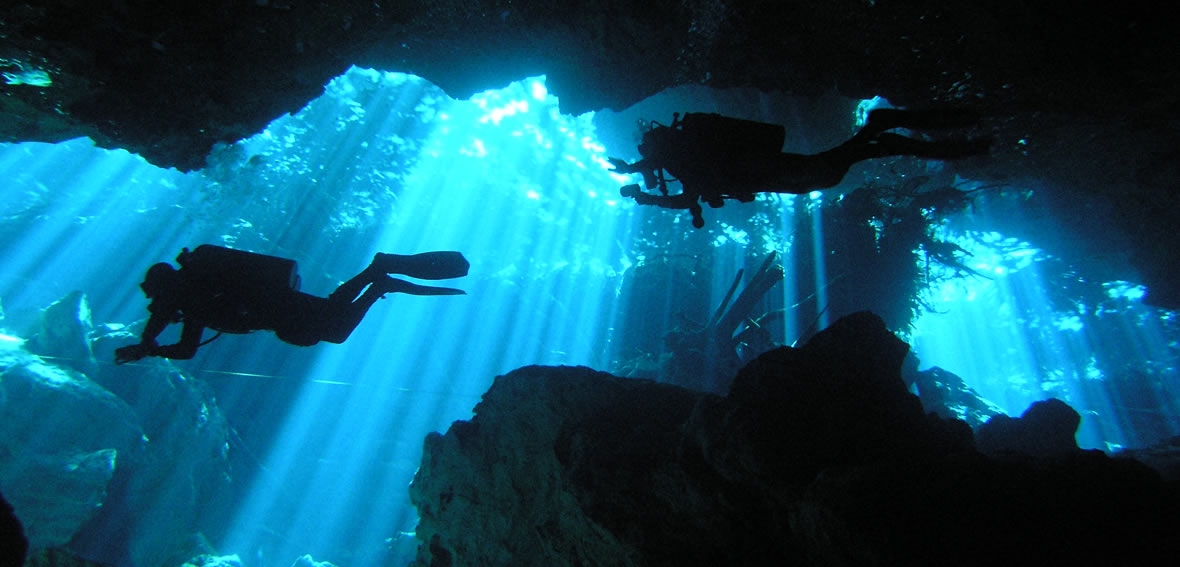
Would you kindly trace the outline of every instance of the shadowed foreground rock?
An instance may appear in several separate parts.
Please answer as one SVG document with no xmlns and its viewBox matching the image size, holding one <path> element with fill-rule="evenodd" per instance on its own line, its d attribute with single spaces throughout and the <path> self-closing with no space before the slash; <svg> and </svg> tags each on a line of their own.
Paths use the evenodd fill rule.
<svg viewBox="0 0 1180 567">
<path fill-rule="evenodd" d="M 526 367 L 497 378 L 470 420 L 455 422 L 445 435 L 431 434 L 410 494 L 420 513 L 418 565 L 940 564 L 1009 564 L 1032 561 L 1136 564 L 1179 550 L 1173 534 L 1180 525 L 1176 490 L 1143 464 L 1074 448 L 1039 457 L 1011 451 L 1004 460 L 979 454 L 967 424 L 926 413 L 900 380 L 900 366 L 908 347 L 889 333 L 878 317 L 862 312 L 841 320 L 800 349 L 783 348 L 763 355 L 740 372 L 726 398 L 574 367 Z"/>
<path fill-rule="evenodd" d="M 28 542 L 23 533 L 23 528 L 7 500 L 0 493 L 0 567 L 19 567 L 24 565 L 28 548 Z"/>
</svg>

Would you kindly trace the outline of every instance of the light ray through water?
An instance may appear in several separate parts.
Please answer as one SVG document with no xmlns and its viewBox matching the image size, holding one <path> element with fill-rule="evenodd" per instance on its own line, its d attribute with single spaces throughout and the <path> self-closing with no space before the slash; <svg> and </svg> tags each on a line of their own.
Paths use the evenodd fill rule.
<svg viewBox="0 0 1180 567">
<path fill-rule="evenodd" d="M 634 180 L 608 172 L 590 116 L 564 117 L 538 77 L 457 102 L 418 76 L 353 69 L 324 88 L 326 95 L 247 140 L 217 148 L 202 172 L 163 171 L 126 152 L 96 150 L 87 141 L 0 146 L 0 169 L 5 175 L 0 282 L 8 334 L 34 311 L 76 288 L 90 294 L 96 322 L 131 322 L 145 317 L 145 300 L 136 286 L 147 266 L 205 241 L 298 259 L 306 292 L 324 295 L 365 266 L 376 251 L 403 253 L 458 249 L 472 262 L 469 277 L 447 283 L 468 293 L 459 297 L 390 296 L 377 304 L 346 344 L 301 349 L 280 343 L 269 333 L 221 338 L 178 367 L 211 383 L 242 442 L 233 449 L 250 467 L 234 480 L 250 486 L 215 543 L 220 551 L 239 554 L 247 566 L 287 565 L 304 553 L 345 565 L 383 565 L 413 557 L 415 515 L 405 490 L 420 462 L 423 437 L 468 416 L 495 376 L 527 364 L 566 364 L 613 370 L 630 347 L 636 322 L 652 322 L 646 354 L 659 355 L 665 332 L 691 317 L 708 318 L 740 268 L 750 275 L 771 250 L 780 253 L 789 276 L 767 308 L 792 306 L 775 338 L 790 344 L 825 315 L 829 282 L 824 261 L 839 231 L 823 234 L 827 198 L 779 197 L 709 211 L 709 227 L 694 232 L 676 211 L 652 210 L 617 201 L 617 188 Z M 1039 249 L 995 233 L 958 239 L 993 279 L 971 279 L 940 290 L 933 304 L 947 315 L 929 314 L 917 323 L 912 343 L 925 364 L 943 366 L 1016 416 L 1033 400 L 1057 394 L 1091 418 L 1082 444 L 1106 449 L 1145 441 L 1175 424 L 1144 423 L 1139 410 L 1165 408 L 1175 416 L 1175 318 L 1137 303 L 1134 284 L 1109 283 L 1105 298 L 1068 314 L 1045 297 L 1059 283 L 1038 273 Z M 680 269 L 659 292 L 631 298 L 622 293 L 634 267 L 659 260 Z M 1116 372 L 1148 375 L 1151 391 L 1133 391 L 1110 375 Z M 1117 359 L 1142 361 L 1116 370 Z"/>
<path fill-rule="evenodd" d="M 496 375 L 530 363 L 577 364 L 605 368 L 608 356 L 602 316 L 612 312 L 613 289 L 623 267 L 616 246 L 617 203 L 594 193 L 617 183 L 601 165 L 588 120 L 563 118 L 539 77 L 460 103 L 431 88 L 393 112 L 414 113 L 425 126 L 417 139 L 396 128 L 367 135 L 365 139 L 400 136 L 418 152 L 411 173 L 403 174 L 390 213 L 361 255 L 368 259 L 377 250 L 411 253 L 433 250 L 459 250 L 471 260 L 471 275 L 450 284 L 467 290 L 468 296 L 439 298 L 390 297 L 375 306 L 371 315 L 342 348 L 329 351 L 314 361 L 307 375 L 331 379 L 347 368 L 351 386 L 337 392 L 308 387 L 299 397 L 266 461 L 274 471 L 287 471 L 283 477 L 261 479 L 240 512 L 227 548 L 254 549 L 264 545 L 267 526 L 285 520 L 284 531 L 310 549 L 335 550 L 348 541 L 355 550 L 380 543 L 398 531 L 412 531 L 416 519 L 405 497 L 425 432 L 445 430 L 451 420 L 469 417 L 474 403 Z M 299 447 L 322 445 L 324 453 L 309 475 Z M 294 510 L 281 507 L 292 486 L 307 486 Z M 350 81 L 387 81 L 389 77 L 354 71 Z M 374 462 L 373 450 L 356 448 L 388 448 L 377 453 L 389 462 Z M 421 395 L 417 392 L 442 390 L 455 395 Z"/>
<path fill-rule="evenodd" d="M 1082 447 L 1112 451 L 1126 447 L 1144 447 L 1180 432 L 1177 401 L 1176 343 L 1163 337 L 1175 336 L 1174 313 L 1142 304 L 1143 288 L 1124 282 L 1093 283 L 1062 267 L 1064 261 L 1031 244 L 993 232 L 969 231 L 945 235 L 971 255 L 968 265 L 980 275 L 946 280 L 930 291 L 928 299 L 933 309 L 915 321 L 911 342 L 924 368 L 937 366 L 960 375 L 974 390 L 1012 416 L 1018 416 L 1034 402 L 1057 397 L 1074 407 L 1083 419 L 1077 438 Z"/>
</svg>

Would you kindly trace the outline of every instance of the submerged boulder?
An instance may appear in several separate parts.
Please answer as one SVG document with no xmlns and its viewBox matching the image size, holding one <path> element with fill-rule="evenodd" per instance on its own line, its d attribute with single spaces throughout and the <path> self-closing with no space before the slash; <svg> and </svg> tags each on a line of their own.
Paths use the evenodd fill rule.
<svg viewBox="0 0 1180 567">
<path fill-rule="evenodd" d="M 48 364 L 25 351 L 16 341 L 0 341 L 0 424 L 0 485 L 24 525 L 31 548 L 65 545 L 78 529 L 98 513 L 116 468 L 126 459 L 134 459 L 143 449 L 143 434 L 127 404 L 83 375 Z"/>
<path fill-rule="evenodd" d="M 154 361 L 143 364 L 108 367 L 96 380 L 127 403 L 147 442 L 135 462 L 117 474 L 107 504 L 74 538 L 72 547 L 89 556 L 112 564 L 163 565 L 178 564 L 203 549 L 201 533 L 221 524 L 231 505 L 230 428 L 206 383 L 187 375 L 167 361 Z"/>
<path fill-rule="evenodd" d="M 890 458 L 907 458 L 972 449 L 971 430 L 960 420 L 945 420 L 924 412 L 919 399 L 908 391 L 899 374 L 909 346 L 888 331 L 882 319 L 865 311 L 841 319 L 800 348 L 783 347 L 762 355 L 739 372 L 726 399 L 701 403 L 687 427 L 696 437 L 707 460 L 719 472 L 734 481 L 772 479 L 774 483 L 802 487 L 823 469 L 860 464 Z"/>
<path fill-rule="evenodd" d="M 229 428 L 206 385 L 185 375 L 167 362 L 105 367 L 92 377 L 58 364 L 61 358 L 35 355 L 25 347 L 31 343 L 12 337 L 0 341 L 0 486 L 24 527 L 31 556 L 47 553 L 73 553 L 114 565 L 173 565 L 194 553 L 194 536 L 226 512 L 230 503 Z M 55 343 L 41 342 L 42 354 Z"/>
<path fill-rule="evenodd" d="M 1056 457 L 1080 451 L 1076 441 L 1076 434 L 1082 418 L 1077 411 L 1059 399 L 1052 398 L 1032 403 L 1018 419 L 1002 414 L 995 416 L 979 427 L 976 436 L 980 451 L 991 456 L 1020 455 L 1035 457 Z"/>
<path fill-rule="evenodd" d="M 74 291 L 44 308 L 33 329 L 31 329 L 26 347 L 30 352 L 42 356 L 49 357 L 64 366 L 71 368 L 89 376 L 97 374 L 98 365 L 91 347 L 90 336 L 94 328 L 91 317 L 91 311 L 86 294 L 80 291 Z"/>
<path fill-rule="evenodd" d="M 1053 462 L 997 460 L 976 451 L 968 424 L 926 413 L 901 379 L 900 367 L 908 349 L 875 315 L 861 313 L 842 319 L 801 348 L 783 348 L 764 354 L 740 372 L 726 397 L 643 380 L 625 379 L 584 368 L 526 367 L 497 378 L 469 421 L 456 421 L 446 433 L 427 436 L 422 465 L 410 489 L 420 515 L 418 565 L 485 564 L 541 565 L 852 564 L 1016 563 L 1023 560 L 1143 562 L 1155 554 L 1180 551 L 1170 534 L 1180 527 L 1180 500 L 1155 472 L 1136 462 L 1083 451 Z M 1110 545 L 1092 548 L 1101 535 Z"/>
</svg>

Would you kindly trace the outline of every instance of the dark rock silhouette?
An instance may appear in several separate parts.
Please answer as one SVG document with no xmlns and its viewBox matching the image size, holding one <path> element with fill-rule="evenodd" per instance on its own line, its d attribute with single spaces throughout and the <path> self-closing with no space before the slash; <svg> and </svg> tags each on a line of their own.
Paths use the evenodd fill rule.
<svg viewBox="0 0 1180 567">
<path fill-rule="evenodd" d="M 552 565 L 814 564 L 818 565 L 1066 562 L 1135 564 L 1180 550 L 1172 534 L 1180 525 L 1180 501 L 1174 488 L 1145 464 L 1077 450 L 1050 460 L 994 459 L 977 451 L 967 424 L 926 413 L 901 380 L 900 367 L 908 349 L 875 315 L 860 313 L 840 320 L 799 349 L 781 348 L 764 354 L 741 371 L 725 397 L 573 367 L 526 367 L 497 378 L 470 420 L 455 422 L 445 435 L 428 436 L 421 467 L 410 490 L 421 517 L 418 565 L 481 564 Z M 1063 410 L 1053 403 L 1035 411 L 1026 425 L 1060 446 Z"/>
<path fill-rule="evenodd" d="M 28 547 L 28 542 L 23 533 L 23 527 L 14 512 L 12 507 L 0 493 L 0 567 L 22 567 L 25 563 Z"/>
<path fill-rule="evenodd" d="M 1158 471 L 1165 480 L 1175 483 L 1180 480 L 1180 435 L 1163 440 L 1146 448 L 1122 450 L 1114 454 L 1118 456 L 1133 459 L 1151 466 L 1154 470 Z"/>
<path fill-rule="evenodd" d="M 1080 415 L 1063 401 L 1054 398 L 1033 403 L 1018 419 L 1003 415 L 997 415 L 981 426 L 976 433 L 977 444 L 981 453 L 994 456 L 1009 454 L 1020 454 L 1037 457 L 1051 457 L 1064 455 L 1080 450 L 1076 442 L 1075 435 L 1081 421 Z"/>
</svg>

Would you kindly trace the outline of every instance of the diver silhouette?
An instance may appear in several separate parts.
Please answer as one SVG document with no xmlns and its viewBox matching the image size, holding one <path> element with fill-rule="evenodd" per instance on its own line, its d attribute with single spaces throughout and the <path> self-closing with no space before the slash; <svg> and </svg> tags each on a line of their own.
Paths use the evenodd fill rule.
<svg viewBox="0 0 1180 567">
<path fill-rule="evenodd" d="M 714 208 L 722 207 L 726 198 L 749 203 L 761 192 L 801 194 L 838 185 L 854 164 L 864 160 L 890 156 L 910 156 L 932 159 L 957 159 L 988 153 L 992 138 L 921 140 L 885 131 L 897 128 L 916 130 L 941 130 L 971 127 L 978 123 L 979 117 L 973 110 L 955 108 L 924 110 L 878 109 L 870 111 L 865 126 L 850 139 L 836 147 L 817 154 L 781 153 L 786 131 L 783 126 L 739 119 L 708 113 L 674 114 L 673 122 L 667 126 L 656 124 L 645 133 L 638 149 L 643 159 L 630 164 L 616 157 L 608 160 L 618 173 L 642 173 L 646 189 L 659 188 L 660 194 L 647 193 L 637 184 L 624 186 L 619 192 L 640 204 L 691 211 L 693 227 L 703 228 L 702 202 Z M 681 193 L 669 194 L 667 181 L 680 181 Z M 667 180 L 664 171 L 674 177 Z"/>
<path fill-rule="evenodd" d="M 452 288 L 425 286 L 390 277 L 386 274 L 401 274 L 415 278 L 435 280 L 466 276 L 470 265 L 460 252 L 449 251 L 429 252 L 411 255 L 377 253 L 369 266 L 341 285 L 326 298 L 300 292 L 296 261 L 211 245 L 202 245 L 191 251 L 185 248 L 175 260 L 182 266 L 178 271 L 167 263 L 157 263 L 149 268 L 140 286 L 148 300 L 150 316 L 142 332 L 140 343 L 119 348 L 115 351 L 116 364 L 121 364 L 152 356 L 174 359 L 191 359 L 201 345 L 202 332 L 207 328 L 223 333 L 246 333 L 257 330 L 272 330 L 282 341 L 299 346 L 310 346 L 322 341 L 340 344 L 347 339 L 376 301 L 388 293 L 405 293 L 415 295 L 463 295 L 464 291 Z M 172 345 L 157 346 L 156 339 L 171 323 L 183 324 L 179 342 Z"/>
</svg>

